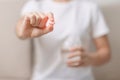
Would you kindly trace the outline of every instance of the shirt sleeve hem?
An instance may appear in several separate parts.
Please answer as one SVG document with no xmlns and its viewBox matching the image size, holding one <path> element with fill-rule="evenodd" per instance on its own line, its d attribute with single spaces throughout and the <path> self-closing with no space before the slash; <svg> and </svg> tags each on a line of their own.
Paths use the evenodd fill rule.
<svg viewBox="0 0 120 80">
<path fill-rule="evenodd" d="M 93 34 L 93 38 L 98 38 L 109 34 L 111 32 L 108 30 L 104 31 L 102 31 L 94 35 Z"/>
</svg>

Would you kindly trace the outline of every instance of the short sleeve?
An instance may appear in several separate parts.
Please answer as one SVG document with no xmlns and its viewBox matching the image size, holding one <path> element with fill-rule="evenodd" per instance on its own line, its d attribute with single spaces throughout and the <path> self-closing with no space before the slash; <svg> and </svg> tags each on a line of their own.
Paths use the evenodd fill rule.
<svg viewBox="0 0 120 80">
<path fill-rule="evenodd" d="M 25 3 L 21 11 L 21 15 L 24 15 L 31 12 L 38 11 L 38 5 L 36 1 L 34 0 L 30 0 L 26 3 Z"/>
<path fill-rule="evenodd" d="M 93 38 L 97 38 L 108 34 L 109 33 L 109 29 L 107 25 L 103 15 L 99 7 L 96 5 L 93 10 L 92 17 L 92 36 Z"/>
</svg>

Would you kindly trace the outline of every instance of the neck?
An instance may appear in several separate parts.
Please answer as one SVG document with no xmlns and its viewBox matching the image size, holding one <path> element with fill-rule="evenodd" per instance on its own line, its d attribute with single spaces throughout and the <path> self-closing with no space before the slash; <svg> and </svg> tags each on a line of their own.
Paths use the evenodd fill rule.
<svg viewBox="0 0 120 80">
<path fill-rule="evenodd" d="M 63 3 L 70 2 L 72 0 L 52 0 L 55 2 Z"/>
</svg>

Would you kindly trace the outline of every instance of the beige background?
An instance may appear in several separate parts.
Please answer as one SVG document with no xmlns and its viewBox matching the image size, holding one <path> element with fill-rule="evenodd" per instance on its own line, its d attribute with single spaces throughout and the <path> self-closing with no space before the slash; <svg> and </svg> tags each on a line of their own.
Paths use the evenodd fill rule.
<svg viewBox="0 0 120 80">
<path fill-rule="evenodd" d="M 22 6 L 26 0 L 0 0 L 0 80 L 29 80 L 29 78 L 31 71 L 31 60 L 32 54 L 30 45 L 30 41 L 26 40 L 27 41 L 22 41 L 17 38 L 15 34 L 15 26 L 17 21 L 19 17 L 20 10 Z M 110 37 L 110 41 L 112 48 L 112 59 L 110 63 L 102 67 L 95 68 L 94 70 L 96 79 L 99 80 L 120 80 L 120 34 L 119 36 L 120 32 L 120 1 L 118 0 L 98 0 L 98 1 L 101 6 L 106 19 L 108 24 L 109 25 L 111 30 Z"/>
</svg>

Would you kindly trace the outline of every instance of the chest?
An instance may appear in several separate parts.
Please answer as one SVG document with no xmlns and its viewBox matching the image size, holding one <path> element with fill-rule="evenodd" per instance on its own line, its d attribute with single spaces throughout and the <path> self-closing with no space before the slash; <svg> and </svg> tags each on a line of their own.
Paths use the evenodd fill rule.
<svg viewBox="0 0 120 80">
<path fill-rule="evenodd" d="M 55 19 L 55 23 L 53 32 L 50 33 L 45 35 L 44 36 L 40 38 L 43 44 L 44 43 L 46 44 L 47 42 L 47 45 L 52 45 L 54 47 L 53 43 L 55 44 L 59 44 L 63 43 L 66 37 L 67 36 L 72 32 L 74 31 L 78 33 L 80 36 L 84 36 L 88 37 L 85 35 L 89 35 L 90 21 L 90 14 L 89 10 L 86 10 L 82 8 L 77 9 L 79 8 L 74 7 L 70 6 L 72 7 L 60 8 L 52 8 L 44 7 L 42 10 L 42 11 L 47 12 L 53 12 L 54 14 Z"/>
</svg>

